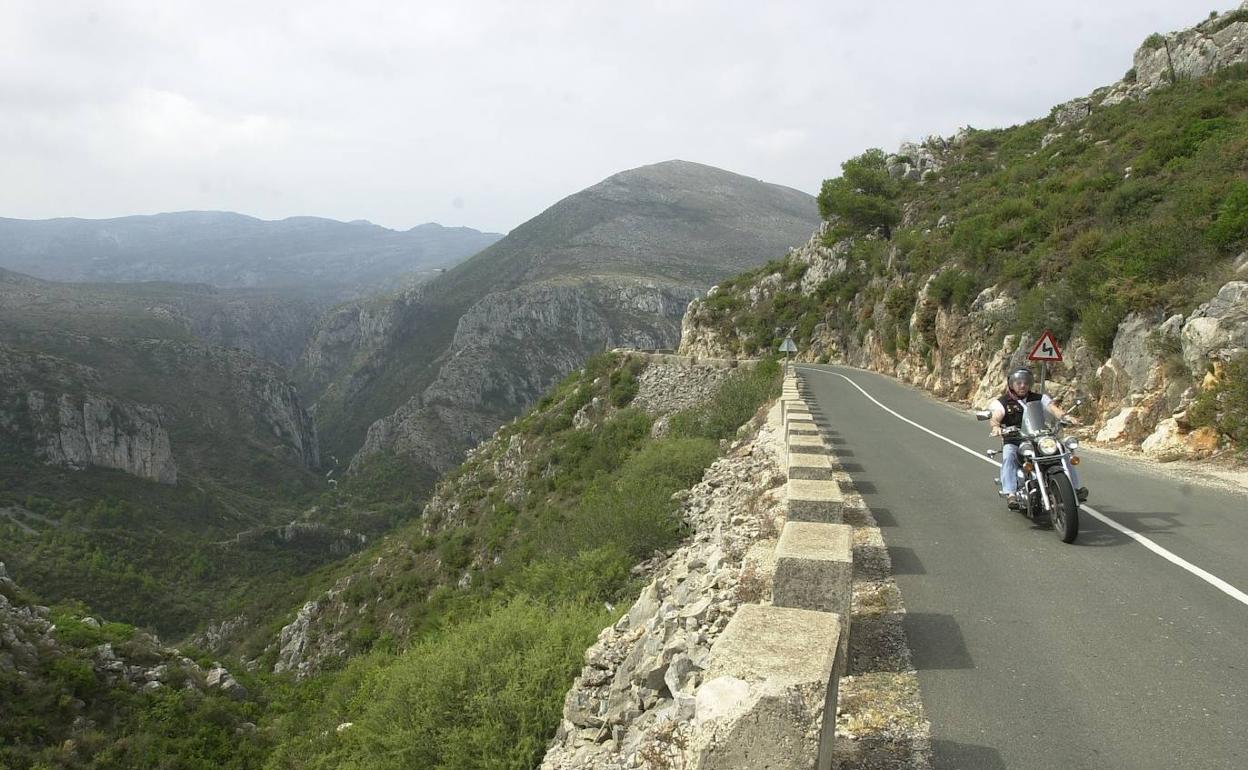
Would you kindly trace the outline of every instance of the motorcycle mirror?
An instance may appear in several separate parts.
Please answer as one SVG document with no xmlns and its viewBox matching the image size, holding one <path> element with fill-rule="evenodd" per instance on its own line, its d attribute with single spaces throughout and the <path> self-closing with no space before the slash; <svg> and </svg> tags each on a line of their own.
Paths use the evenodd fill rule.
<svg viewBox="0 0 1248 770">
<path fill-rule="evenodd" d="M 991 419 L 991 412 L 988 410 L 976 410 L 974 413 L 977 420 L 979 421 L 983 421 Z"/>
</svg>

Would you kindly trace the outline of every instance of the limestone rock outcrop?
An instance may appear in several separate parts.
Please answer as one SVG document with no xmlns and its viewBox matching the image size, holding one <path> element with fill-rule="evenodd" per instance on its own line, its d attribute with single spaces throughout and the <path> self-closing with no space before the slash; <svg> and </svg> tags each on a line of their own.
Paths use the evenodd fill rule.
<svg viewBox="0 0 1248 770">
<path fill-rule="evenodd" d="M 77 470 L 90 466 L 113 468 L 160 483 L 175 484 L 187 456 L 202 456 L 220 441 L 251 441 L 270 453 L 303 468 L 317 468 L 320 462 L 316 429 L 292 384 L 286 381 L 276 367 L 244 351 L 216 348 L 188 342 L 156 339 L 129 340 L 72 336 L 54 340 L 64 357 L 23 350 L 0 343 L 0 422 L 4 441 L 47 462 Z M 95 356 L 111 363 L 99 368 L 74 362 Z M 126 394 L 141 394 L 151 401 L 139 401 Z"/>
<path fill-rule="evenodd" d="M 1222 286 L 1215 297 L 1200 306 L 1187 317 L 1181 333 L 1183 359 L 1194 374 L 1201 377 L 1211 359 L 1228 360 L 1248 348 L 1248 281 L 1232 281 Z"/>
<path fill-rule="evenodd" d="M 91 465 L 122 470 L 133 475 L 166 484 L 176 484 L 177 472 L 161 410 L 155 407 L 127 402 L 92 392 L 77 396 L 65 393 L 53 397 L 37 389 L 26 392 L 25 409 L 35 431 L 36 454 L 47 462 L 76 469 Z"/>
<path fill-rule="evenodd" d="M 435 379 L 422 393 L 370 427 L 364 444 L 351 464 L 356 467 L 370 456 L 387 450 L 413 456 L 442 473 L 457 464 L 467 449 L 490 436 L 498 426 L 529 404 L 595 352 L 621 346 L 648 349 L 674 346 L 679 319 L 694 291 L 686 287 L 629 279 L 612 280 L 603 278 L 562 284 L 546 283 L 490 294 L 474 305 L 459 319 L 454 336 Z"/>
<path fill-rule="evenodd" d="M 1155 434 L 1166 419 L 1190 405 L 1206 372 L 1248 350 L 1248 282 L 1237 280 L 1224 284 L 1214 296 L 1187 315 L 1130 314 L 1118 325 L 1108 358 L 1102 358 L 1078 335 L 1064 342 L 1063 363 L 1049 366 L 1045 390 L 1058 399 L 1081 397 L 1085 403 L 1080 414 L 1089 428 L 1086 435 L 1109 445 L 1136 447 Z M 950 400 L 981 406 L 1001 393 L 1005 372 L 1024 363 L 1034 341 L 1010 333 L 1019 300 L 1001 286 L 985 287 L 964 310 L 936 304 L 929 295 L 937 270 L 918 291 L 913 310 L 907 318 L 891 320 L 884 296 L 903 284 L 895 279 L 874 278 L 870 296 L 881 298 L 867 303 L 860 292 L 840 310 L 858 318 L 856 334 L 839 330 L 827 323 L 816 323 L 809 345 L 797 355 L 803 361 L 830 360 L 888 374 Z M 786 282 L 781 271 L 761 276 L 737 295 L 749 308 L 758 308 L 779 291 L 810 293 L 816 289 L 807 278 L 815 274 L 820 282 L 847 271 L 848 239 L 828 245 L 826 223 L 802 246 L 790 251 L 788 258 L 806 266 L 801 279 Z M 719 287 L 692 302 L 682 325 L 681 354 L 709 357 L 731 357 L 751 341 L 739 330 L 722 328 L 712 307 Z M 1191 435 L 1180 425 L 1176 431 L 1162 430 L 1145 451 L 1153 456 L 1199 458 L 1217 451 L 1219 440 L 1210 430 Z M 909 347 L 889 351 L 879 327 L 883 323 L 895 323 L 908 331 Z"/>
<path fill-rule="evenodd" d="M 1243 3 L 1238 9 L 1211 16 L 1194 27 L 1180 31 L 1150 36 L 1134 53 L 1132 70 L 1127 77 L 1100 92 L 1100 104 L 1110 105 L 1129 100 L 1144 98 L 1153 90 L 1169 85 L 1176 80 L 1186 80 L 1198 78 L 1220 69 L 1248 61 L 1248 20 L 1241 19 L 1240 11 L 1248 10 L 1248 3 Z"/>
</svg>

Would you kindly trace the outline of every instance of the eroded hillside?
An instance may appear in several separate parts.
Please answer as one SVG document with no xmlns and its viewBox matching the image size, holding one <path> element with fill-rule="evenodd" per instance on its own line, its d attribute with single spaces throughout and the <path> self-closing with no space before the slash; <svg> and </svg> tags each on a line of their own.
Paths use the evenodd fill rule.
<svg viewBox="0 0 1248 770">
<path fill-rule="evenodd" d="M 1248 339 L 1248 184 L 1248 73 L 1242 40 L 1248 39 L 1248 12 L 1241 10 L 1210 18 L 1195 28 L 1145 41 L 1124 81 L 1057 108 L 1047 117 L 1005 130 L 973 130 L 905 146 L 891 155 L 874 149 L 846 163 L 841 177 L 826 181 L 819 202 L 827 221 L 805 245 L 766 267 L 723 283 L 689 309 L 681 351 L 700 355 L 748 355 L 778 344 L 777 330 L 793 329 L 803 360 L 840 361 L 885 372 L 949 398 L 982 403 L 1000 389 L 1004 371 L 1023 362 L 1041 331 L 1052 330 L 1064 352 L 1064 362 L 1050 371 L 1049 388 L 1057 397 L 1088 396 L 1101 441 L 1138 444 L 1155 457 L 1204 456 L 1246 439 L 1238 414 L 1248 403 L 1233 386 Z M 1167 50 L 1175 66 L 1158 66 Z"/>
</svg>

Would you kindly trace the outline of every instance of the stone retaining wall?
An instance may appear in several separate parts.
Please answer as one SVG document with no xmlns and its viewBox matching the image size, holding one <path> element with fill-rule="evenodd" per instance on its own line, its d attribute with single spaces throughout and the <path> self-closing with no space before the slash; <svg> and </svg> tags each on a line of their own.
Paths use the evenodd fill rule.
<svg viewBox="0 0 1248 770">
<path fill-rule="evenodd" d="M 756 367 L 759 359 L 738 359 L 716 358 L 704 356 L 693 356 L 633 350 L 620 348 L 612 351 L 654 363 L 660 363 L 669 365 L 700 366 L 724 369 L 743 368 L 750 369 Z"/>
</svg>

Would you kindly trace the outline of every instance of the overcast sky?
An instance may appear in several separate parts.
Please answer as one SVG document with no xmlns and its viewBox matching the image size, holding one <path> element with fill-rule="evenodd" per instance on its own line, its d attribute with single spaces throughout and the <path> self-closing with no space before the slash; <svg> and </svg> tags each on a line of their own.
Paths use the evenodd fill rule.
<svg viewBox="0 0 1248 770">
<path fill-rule="evenodd" d="M 814 193 L 845 159 L 875 145 L 893 151 L 902 140 L 952 134 L 958 126 L 1002 127 L 1045 115 L 1051 106 L 1119 79 L 1147 34 L 1192 26 L 1216 7 L 1181 0 L 952 0 L 601 2 L 582 0 L 411 2 L 364 0 L 331 3 L 308 0 L 100 1 L 0 0 L 0 217 L 104 217 L 194 209 L 231 210 L 271 220 L 299 214 L 365 220 L 401 230 L 428 221 L 506 232 L 560 199 L 621 170 L 675 158 L 694 161 Z"/>
</svg>

